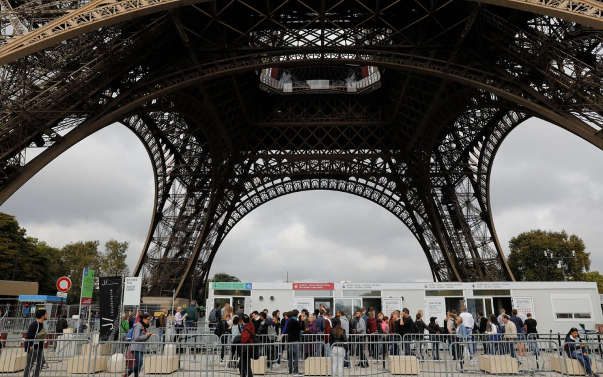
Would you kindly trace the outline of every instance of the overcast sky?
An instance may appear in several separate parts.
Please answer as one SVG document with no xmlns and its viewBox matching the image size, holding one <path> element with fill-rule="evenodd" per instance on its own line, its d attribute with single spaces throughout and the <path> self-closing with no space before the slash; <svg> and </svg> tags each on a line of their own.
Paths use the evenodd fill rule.
<svg viewBox="0 0 603 377">
<path fill-rule="evenodd" d="M 236 226 L 219 249 L 212 272 L 227 272 L 247 281 L 267 281 L 284 280 L 288 271 L 290 280 L 338 281 L 342 280 L 391 282 L 429 280 L 431 275 L 423 252 L 409 230 L 390 213 L 367 200 L 343 193 L 317 191 L 293 194 L 271 201 L 251 213 Z M 99 240 L 103 243 L 110 239 L 130 242 L 128 265 L 133 268 L 146 236 L 153 204 L 153 176 L 147 154 L 137 138 L 123 126 L 112 125 L 83 141 L 62 155 L 32 179 L 7 201 L 0 210 L 15 216 L 29 234 L 58 247 L 77 240 Z M 535 119 L 528 121 L 513 131 L 503 144 L 494 163 L 492 199 L 495 225 L 506 252 L 509 239 L 521 232 L 537 228 L 574 233 L 583 238 L 592 255 L 593 269 L 603 269 L 603 152 L 556 126 Z"/>
</svg>

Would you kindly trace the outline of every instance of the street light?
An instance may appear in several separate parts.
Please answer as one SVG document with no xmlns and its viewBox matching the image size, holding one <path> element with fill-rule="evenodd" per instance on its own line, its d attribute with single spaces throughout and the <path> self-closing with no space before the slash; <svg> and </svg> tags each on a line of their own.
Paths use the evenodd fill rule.
<svg viewBox="0 0 603 377">
<path fill-rule="evenodd" d="M 569 265 L 568 260 L 575 259 L 576 255 L 575 249 L 571 251 L 571 256 L 555 256 L 552 250 L 548 249 L 544 249 L 544 255 L 547 260 L 547 274 L 548 270 L 549 260 L 557 259 L 557 268 L 561 269 L 564 282 L 567 281 L 566 271 L 567 269 L 569 273 Z"/>
</svg>

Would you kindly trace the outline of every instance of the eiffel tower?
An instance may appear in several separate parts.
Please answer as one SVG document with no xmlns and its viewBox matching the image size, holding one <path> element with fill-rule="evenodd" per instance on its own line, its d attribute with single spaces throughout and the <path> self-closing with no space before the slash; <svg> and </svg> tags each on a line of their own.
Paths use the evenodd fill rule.
<svg viewBox="0 0 603 377">
<path fill-rule="evenodd" d="M 494 228 L 489 194 L 491 169 L 496 153 L 507 134 L 529 117 L 544 119 L 603 149 L 603 2 L 599 0 L 556 1 L 544 0 L 379 0 L 214 0 L 0 0 L 0 204 L 62 152 L 100 129 L 116 122 L 131 130 L 146 148 L 154 170 L 155 190 L 153 217 L 134 273 L 144 277 L 146 295 L 187 297 L 204 285 L 221 242 L 243 217 L 264 203 L 287 194 L 309 190 L 332 190 L 358 195 L 382 206 L 407 226 L 421 245 L 436 281 L 514 280 Z"/>
</svg>

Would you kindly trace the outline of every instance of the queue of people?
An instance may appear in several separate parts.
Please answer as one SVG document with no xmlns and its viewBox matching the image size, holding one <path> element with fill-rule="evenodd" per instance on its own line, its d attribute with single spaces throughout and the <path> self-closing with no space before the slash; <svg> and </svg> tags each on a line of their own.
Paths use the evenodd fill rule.
<svg viewBox="0 0 603 377">
<path fill-rule="evenodd" d="M 261 352 L 267 358 L 269 368 L 273 364 L 280 364 L 285 353 L 287 357 L 287 371 L 298 376 L 300 369 L 299 363 L 311 356 L 332 357 L 333 375 L 342 376 L 344 368 L 350 367 L 351 356 L 355 356 L 356 367 L 365 368 L 369 366 L 369 359 L 385 361 L 388 355 L 414 355 L 420 358 L 430 357 L 434 360 L 439 360 L 442 346 L 451 353 L 452 358 L 459 361 L 461 368 L 466 359 L 473 363 L 480 343 L 485 354 L 507 354 L 514 358 L 531 353 L 538 356 L 538 323 L 529 312 L 524 321 L 514 309 L 509 316 L 502 308 L 498 316 L 492 314 L 486 317 L 479 311 L 476 318 L 463 306 L 459 312 L 449 311 L 441 326 L 436 317 L 430 317 L 428 325 L 423 318 L 424 314 L 420 309 L 413 317 L 407 308 L 394 311 L 388 316 L 371 308 L 358 310 L 349 320 L 340 310 L 333 315 L 323 306 L 313 312 L 295 309 L 281 314 L 278 309 L 269 314 L 267 309 L 246 314 L 233 312 L 232 307 L 227 304 L 211 311 L 216 321 L 214 334 L 222 340 L 220 355 L 221 361 L 239 369 L 241 377 L 252 377 L 251 360 L 258 357 L 254 344 L 261 344 Z M 127 352 L 128 368 L 123 377 L 138 376 L 144 363 L 145 347 L 152 335 L 150 328 L 153 320 L 158 332 L 165 334 L 166 327 L 173 325 L 178 335 L 178 328 L 193 328 L 196 322 L 191 312 L 178 307 L 173 315 L 161 311 L 154 317 L 147 313 L 123 314 L 120 324 L 120 333 L 129 344 Z M 43 344 L 46 334 L 44 323 L 47 317 L 43 309 L 36 312 L 36 320 L 31 323 L 24 341 L 27 360 L 23 377 L 38 377 L 45 361 Z M 588 375 L 598 377 L 593 371 L 592 362 L 585 344 L 581 339 L 577 329 L 572 328 L 565 337 L 564 348 L 567 357 L 578 360 L 583 366 Z M 230 355 L 225 354 L 230 345 Z M 426 349 L 431 342 L 431 350 Z"/>
</svg>

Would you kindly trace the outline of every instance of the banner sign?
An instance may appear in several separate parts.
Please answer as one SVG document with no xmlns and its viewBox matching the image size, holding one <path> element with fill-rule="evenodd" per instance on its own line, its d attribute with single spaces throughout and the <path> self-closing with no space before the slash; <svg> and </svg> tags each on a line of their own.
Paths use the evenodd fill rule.
<svg viewBox="0 0 603 377">
<path fill-rule="evenodd" d="M 525 320 L 527 317 L 527 313 L 531 313 L 533 317 L 535 317 L 534 308 L 534 302 L 532 297 L 512 297 L 512 307 L 517 310 L 518 316 Z"/>
<path fill-rule="evenodd" d="M 252 290 L 252 283 L 250 282 L 214 282 L 213 281 L 212 286 L 214 290 Z"/>
<path fill-rule="evenodd" d="M 125 280 L 123 306 L 140 306 L 141 297 L 142 277 L 126 277 Z"/>
<path fill-rule="evenodd" d="M 81 291 L 81 297 L 92 298 L 95 284 L 95 271 L 90 269 L 85 268 L 83 272 Z"/>
<path fill-rule="evenodd" d="M 444 324 L 445 316 L 446 318 L 445 301 L 445 297 L 425 297 L 424 304 L 424 317 L 423 319 L 427 324 L 432 316 L 437 318 L 436 322 L 440 325 Z"/>
<path fill-rule="evenodd" d="M 401 311 L 403 308 L 403 302 L 402 298 L 382 298 L 382 304 L 383 310 L 382 310 L 384 314 L 388 313 L 385 315 L 390 316 L 394 311 L 399 310 Z"/>
<path fill-rule="evenodd" d="M 81 330 L 84 322 L 89 322 L 90 318 L 90 309 L 92 304 L 92 300 L 95 283 L 95 270 L 85 268 L 83 271 L 82 276 L 80 299 L 79 321 L 78 330 Z"/>
<path fill-rule="evenodd" d="M 323 283 L 301 282 L 296 282 L 298 283 L 293 283 L 293 290 L 334 290 L 334 283 Z"/>
<path fill-rule="evenodd" d="M 313 312 L 314 308 L 314 298 L 310 297 L 305 297 L 303 298 L 295 298 L 294 310 L 295 309 L 296 309 L 301 312 L 304 309 L 309 310 L 307 311 Z"/>
<path fill-rule="evenodd" d="M 120 310 L 122 286 L 122 276 L 114 276 L 112 277 L 99 277 L 99 299 L 101 320 L 100 321 L 100 340 L 104 341 L 111 340 L 116 340 L 119 331 L 120 317 Z"/>
</svg>

